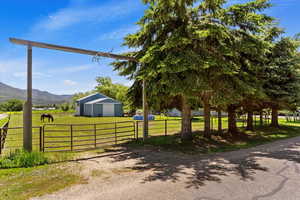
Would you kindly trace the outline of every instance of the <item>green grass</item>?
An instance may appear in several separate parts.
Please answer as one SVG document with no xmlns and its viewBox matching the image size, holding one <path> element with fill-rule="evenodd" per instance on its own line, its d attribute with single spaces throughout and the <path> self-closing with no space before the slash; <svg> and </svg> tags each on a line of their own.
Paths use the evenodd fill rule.
<svg viewBox="0 0 300 200">
<path fill-rule="evenodd" d="M 64 125 L 56 125 L 54 126 L 47 122 L 44 123 L 40 121 L 40 114 L 35 113 L 33 116 L 33 126 L 36 128 L 33 128 L 33 150 L 39 150 L 40 130 L 40 126 L 45 126 L 45 137 L 51 137 L 55 136 L 66 137 L 64 138 L 46 138 L 45 141 L 48 142 L 54 142 L 46 144 L 48 147 L 52 147 L 65 146 L 61 148 L 48 148 L 47 150 L 67 150 L 71 149 L 70 139 L 71 133 L 70 128 L 71 130 L 70 124 L 76 124 L 72 127 L 73 131 L 73 140 L 78 142 L 74 142 L 74 145 L 85 145 L 83 146 L 76 147 L 76 149 L 87 148 L 94 148 L 94 130 L 95 126 L 91 124 L 99 124 L 96 126 L 99 142 L 108 142 L 113 139 L 108 140 L 105 139 L 113 136 L 108 134 L 109 133 L 114 134 L 115 122 L 122 122 L 126 121 L 131 120 L 131 118 L 121 117 L 97 117 L 93 118 L 89 117 L 76 117 L 69 113 L 54 113 L 53 115 L 55 120 L 54 123 L 57 124 L 66 124 Z M 22 128 L 16 129 L 9 129 L 6 141 L 5 148 L 5 152 L 8 152 L 13 149 L 22 147 L 22 137 L 23 132 Z M 12 114 L 9 126 L 11 128 L 16 127 L 22 127 L 23 120 L 22 114 Z M 129 131 L 131 128 L 133 131 L 133 127 L 129 128 L 128 126 L 134 122 L 128 123 L 122 123 L 118 124 L 118 129 L 121 129 L 121 131 Z M 126 133 L 119 135 L 122 136 L 126 134 Z M 108 129 L 106 130 L 99 130 L 101 129 Z M 109 124 L 103 124 L 105 123 L 111 123 Z M 84 141 L 78 141 L 80 140 L 86 140 Z"/>
<path fill-rule="evenodd" d="M 71 132 L 70 124 L 73 124 L 73 140 L 77 142 L 74 142 L 73 145 L 83 145 L 73 148 L 80 151 L 83 148 L 95 148 L 94 142 L 95 126 L 92 124 L 97 124 L 96 127 L 97 142 L 101 143 L 108 143 L 115 144 L 114 136 L 115 128 L 115 122 L 117 122 L 117 132 L 124 132 L 122 133 L 118 133 L 118 144 L 126 141 L 126 139 L 134 138 L 134 128 L 138 129 L 139 138 L 142 136 L 143 126 L 142 122 L 138 122 L 138 128 L 134 126 L 134 121 L 129 117 L 76 117 L 69 113 L 52 113 L 55 119 L 54 124 L 67 124 L 65 125 L 56 125 L 54 126 L 47 122 L 44 123 L 40 121 L 40 114 L 34 113 L 33 116 L 33 140 L 33 149 L 39 151 L 40 130 L 39 126 L 45 126 L 45 137 L 51 137 L 56 136 L 65 137 L 67 138 L 46 138 L 45 142 L 53 142 L 53 144 L 48 143 L 46 147 L 53 147 L 46 150 L 70 150 L 71 148 L 70 140 Z M 7 153 L 12 150 L 22 147 L 22 137 L 23 129 L 19 128 L 17 129 L 10 129 L 6 140 L 5 151 Z M 159 121 L 167 118 L 161 116 L 157 116 L 157 121 L 150 121 L 149 130 L 150 135 L 165 135 L 165 121 Z M 168 134 L 173 134 L 180 131 L 180 119 L 169 117 L 166 119 L 174 121 L 168 121 Z M 11 114 L 11 118 L 9 126 L 10 128 L 17 127 L 22 127 L 23 120 L 22 114 Z M 200 129 L 203 127 L 202 122 L 197 121 L 192 125 Z M 96 146 L 99 147 L 104 146 L 101 144 Z M 60 146 L 62 148 L 53 148 Z M 78 141 L 80 140 L 86 140 L 84 141 Z"/>
<path fill-rule="evenodd" d="M 115 144 L 114 136 L 115 122 L 117 122 L 117 132 L 124 132 L 122 133 L 117 133 L 119 138 L 117 142 L 119 144 L 126 141 L 126 139 L 134 138 L 133 132 L 135 128 L 139 138 L 141 138 L 143 134 L 143 122 L 137 122 L 137 126 L 133 127 L 134 121 L 129 117 L 77 117 L 73 116 L 73 113 L 65 113 L 57 111 L 52 113 L 55 119 L 54 124 L 67 124 L 65 125 L 58 125 L 54 126 L 47 122 L 43 123 L 40 120 L 40 112 L 34 112 L 33 117 L 33 142 L 33 149 L 37 151 L 39 150 L 40 130 L 40 126 L 44 126 L 46 139 L 45 139 L 47 151 L 66 150 L 71 150 L 71 129 L 70 124 L 76 124 L 72 127 L 74 140 L 73 145 L 79 145 L 72 150 L 81 150 L 84 148 L 95 148 L 95 135 L 95 126 L 91 124 L 98 124 L 96 127 L 97 143 Z M 156 121 L 149 121 L 149 135 L 151 136 L 168 135 L 172 135 L 180 132 L 181 126 L 180 118 L 174 117 L 156 116 Z M 14 149 L 22 147 L 22 135 L 23 131 L 22 128 L 9 130 L 4 151 L 6 153 Z M 10 128 L 17 127 L 22 127 L 23 119 L 23 115 L 19 113 L 11 114 Z M 192 127 L 194 131 L 199 131 L 203 130 L 204 124 L 202 117 L 197 117 L 192 122 Z M 217 128 L 217 119 L 215 116 L 212 120 L 212 127 L 215 131 Z M 227 129 L 227 118 L 223 117 L 223 127 Z M 66 138 L 46 138 L 50 136 L 51 137 L 57 136 Z M 165 120 L 167 120 L 167 130 L 165 127 Z M 242 126 L 242 122 L 238 122 L 238 126 Z M 96 148 L 101 147 L 105 144 L 100 144 Z M 118 123 L 126 121 L 126 123 Z M 109 124 L 103 124 L 105 123 L 111 123 Z"/>
<path fill-rule="evenodd" d="M 203 132 L 195 131 L 193 141 L 187 142 L 181 140 L 179 135 L 161 136 L 152 137 L 145 141 L 140 140 L 138 141 L 129 142 L 128 146 L 138 148 L 147 145 L 156 148 L 187 153 L 210 153 L 231 151 L 241 149 L 248 148 L 267 143 L 283 139 L 300 136 L 300 122 L 291 122 L 287 123 L 282 118 L 280 121 L 281 126 L 279 129 L 273 128 L 266 126 L 260 127 L 256 127 L 256 131 L 246 131 L 243 129 L 239 129 L 243 133 L 241 137 L 228 137 L 225 132 L 223 135 L 214 134 L 211 139 L 203 138 Z"/>
<path fill-rule="evenodd" d="M 15 150 L 15 151 L 0 158 L 0 169 L 7 168 L 29 167 L 30 167 L 47 164 L 49 163 L 49 160 L 43 153 L 39 152 L 29 152 L 21 150 Z"/>
<path fill-rule="evenodd" d="M 77 173 L 71 171 L 68 166 L 56 165 L 47 165 L 43 166 L 29 168 L 24 168 L 4 169 L 0 170 L 0 199 L 7 200 L 26 200 L 32 197 L 43 196 L 41 195 L 52 193 L 59 190 L 72 185 L 81 183 L 85 183 L 85 180 Z"/>
</svg>

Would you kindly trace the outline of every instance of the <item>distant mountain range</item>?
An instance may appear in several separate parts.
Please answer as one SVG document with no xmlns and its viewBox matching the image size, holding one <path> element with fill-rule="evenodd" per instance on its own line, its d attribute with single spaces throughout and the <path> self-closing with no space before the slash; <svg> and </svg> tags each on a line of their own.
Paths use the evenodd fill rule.
<svg viewBox="0 0 300 200">
<path fill-rule="evenodd" d="M 33 89 L 33 94 L 32 92 L 33 100 L 33 104 L 38 105 L 57 104 L 58 104 L 70 101 L 72 97 L 72 95 L 58 95 L 52 94 L 46 91 L 42 91 L 35 89 Z M 26 90 L 15 88 L 0 82 L 0 102 L 3 102 L 8 100 L 9 99 L 15 99 L 26 100 Z"/>
</svg>

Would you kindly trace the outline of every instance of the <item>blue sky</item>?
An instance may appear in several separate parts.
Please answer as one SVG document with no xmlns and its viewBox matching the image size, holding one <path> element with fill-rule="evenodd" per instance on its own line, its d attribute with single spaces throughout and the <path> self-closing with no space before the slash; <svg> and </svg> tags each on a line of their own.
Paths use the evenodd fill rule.
<svg viewBox="0 0 300 200">
<path fill-rule="evenodd" d="M 135 32 L 138 28 L 135 24 L 143 14 L 145 7 L 140 0 L 0 0 L 0 7 L 0 81 L 18 88 L 25 88 L 26 84 L 26 49 L 22 46 L 15 45 L 8 42 L 8 37 L 14 37 L 75 47 L 103 51 L 111 51 L 115 53 L 121 53 L 126 51 L 126 47 L 121 46 L 123 38 L 126 34 Z M 71 94 L 75 92 L 86 91 L 93 89 L 95 85 L 95 80 L 96 76 L 111 76 L 114 82 L 130 85 L 130 82 L 123 77 L 118 76 L 117 72 L 113 72 L 109 63 L 112 61 L 108 59 L 103 59 L 98 63 L 93 63 L 91 56 L 83 55 L 33 48 L 33 87 L 38 89 L 47 91 L 58 94 Z M 300 31 L 299 20 L 300 22 L 300 0 L 272 0 L 274 7 L 266 11 L 270 15 L 278 18 L 280 26 L 286 29 L 286 35 L 292 36 Z M 231 0 L 231 2 L 243 2 L 243 0 Z"/>
</svg>

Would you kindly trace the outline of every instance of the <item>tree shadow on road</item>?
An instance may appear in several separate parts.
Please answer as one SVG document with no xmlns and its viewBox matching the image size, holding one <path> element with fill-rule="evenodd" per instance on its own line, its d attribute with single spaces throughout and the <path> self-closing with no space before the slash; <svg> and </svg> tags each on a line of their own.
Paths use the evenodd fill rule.
<svg viewBox="0 0 300 200">
<path fill-rule="evenodd" d="M 268 166 L 264 166 L 258 161 L 262 158 L 267 158 L 292 161 L 300 163 L 300 153 L 295 149 L 300 146 L 300 145 L 287 143 L 284 141 L 278 141 L 273 144 L 281 147 L 279 150 L 270 151 L 272 144 L 263 145 L 259 147 L 232 152 L 220 153 L 209 155 L 190 155 L 177 152 L 165 151 L 158 150 L 151 147 L 127 148 L 123 148 L 120 154 L 118 154 L 111 156 L 113 162 L 125 161 L 129 159 L 133 159 L 136 160 L 136 164 L 132 167 L 129 168 L 138 172 L 147 171 L 152 171 L 142 182 L 145 183 L 158 180 L 175 182 L 180 179 L 185 180 L 186 186 L 188 188 L 198 188 L 205 185 L 208 182 L 222 182 L 222 177 L 233 175 L 238 175 L 243 181 L 254 180 L 254 176 L 258 171 L 263 172 L 268 172 Z"/>
</svg>

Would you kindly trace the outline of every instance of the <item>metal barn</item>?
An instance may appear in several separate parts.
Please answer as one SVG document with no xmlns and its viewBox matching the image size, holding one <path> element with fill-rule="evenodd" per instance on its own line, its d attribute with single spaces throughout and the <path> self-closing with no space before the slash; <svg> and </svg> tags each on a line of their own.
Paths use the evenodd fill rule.
<svg viewBox="0 0 300 200">
<path fill-rule="evenodd" d="M 118 117 L 123 116 L 123 107 L 122 103 L 118 102 L 118 101 L 99 93 L 96 93 L 83 98 L 77 100 L 77 104 L 76 113 L 77 116 L 81 116 L 100 117 Z"/>
</svg>

